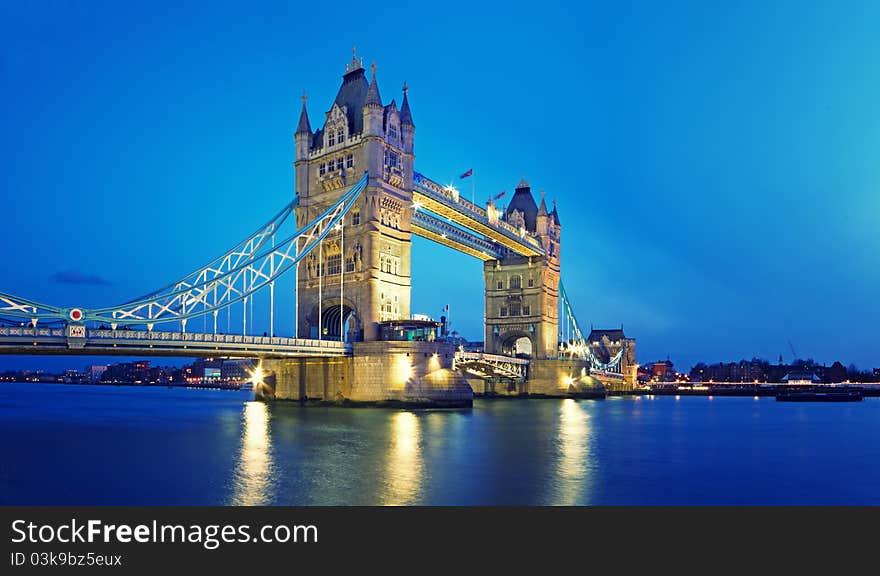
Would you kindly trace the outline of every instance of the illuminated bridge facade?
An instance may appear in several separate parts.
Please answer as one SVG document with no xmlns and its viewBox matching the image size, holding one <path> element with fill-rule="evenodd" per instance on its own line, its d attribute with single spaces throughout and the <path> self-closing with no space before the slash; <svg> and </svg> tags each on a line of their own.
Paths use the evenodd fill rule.
<svg viewBox="0 0 880 576">
<path fill-rule="evenodd" d="M 449 358 L 448 364 L 426 368 L 423 382 L 443 381 L 437 370 L 455 371 L 454 362 L 471 370 L 524 379 L 538 361 L 567 361 L 565 384 L 591 369 L 622 378 L 631 369 L 619 359 L 603 363 L 593 356 L 561 287 L 561 224 L 555 204 L 549 211 L 542 191 L 538 205 L 525 178 L 519 183 L 505 211 L 490 202 L 483 208 L 464 198 L 457 191 L 415 171 L 415 128 L 405 84 L 400 104 L 382 101 L 374 64 L 369 81 L 360 59 L 353 57 L 346 67 L 341 85 L 319 128 L 313 130 L 304 98 L 295 134 L 296 197 L 260 228 L 219 257 L 170 284 L 134 300 L 102 308 L 59 307 L 0 292 L 0 353 L 207 355 L 291 359 L 358 357 L 358 344 L 380 341 L 382 323 L 411 318 L 411 235 L 418 235 L 483 261 L 486 323 L 484 358 L 465 357 L 459 352 L 430 353 L 420 349 L 423 358 Z M 292 277 L 294 309 L 277 311 L 294 318 L 294 333 L 281 336 L 276 330 L 276 289 Z M 266 299 L 265 315 L 263 336 L 255 327 L 254 301 Z M 402 385 L 405 390 L 419 372 L 415 366 Z M 361 346 L 364 355 L 377 354 L 374 349 Z M 307 361 L 300 369 L 304 375 L 309 370 Z"/>
</svg>

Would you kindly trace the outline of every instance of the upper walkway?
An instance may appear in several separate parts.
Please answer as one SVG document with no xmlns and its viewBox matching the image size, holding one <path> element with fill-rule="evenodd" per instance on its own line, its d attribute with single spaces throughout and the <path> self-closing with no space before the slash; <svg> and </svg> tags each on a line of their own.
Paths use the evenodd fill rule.
<svg viewBox="0 0 880 576">
<path fill-rule="evenodd" d="M 497 259 L 504 249 L 525 256 L 542 256 L 544 251 L 540 241 L 523 228 L 517 228 L 501 219 L 500 212 L 491 207 L 487 210 L 461 197 L 454 188 L 442 186 L 419 173 L 415 173 L 413 197 L 415 205 L 434 213 L 461 227 L 461 232 L 444 235 L 426 224 L 424 219 L 414 219 L 414 232 L 484 260 Z M 477 234 L 497 245 L 493 251 L 480 244 L 480 238 Z M 472 238 L 462 240 L 463 234 L 470 234 Z"/>
</svg>

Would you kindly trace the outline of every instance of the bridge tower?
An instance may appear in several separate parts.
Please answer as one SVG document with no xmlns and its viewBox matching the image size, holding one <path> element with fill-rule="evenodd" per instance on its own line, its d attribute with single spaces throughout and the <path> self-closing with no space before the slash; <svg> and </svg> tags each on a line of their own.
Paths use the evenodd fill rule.
<svg viewBox="0 0 880 576">
<path fill-rule="evenodd" d="M 502 259 L 484 261 L 485 301 L 485 352 L 498 354 L 526 354 L 535 359 L 555 358 L 558 350 L 558 303 L 559 293 L 561 228 L 555 204 L 552 212 L 548 212 L 543 191 L 540 206 L 536 204 L 529 185 L 523 178 L 516 188 L 512 199 L 505 212 L 505 221 L 536 235 L 544 248 L 544 255 L 531 257 L 510 254 Z"/>
<path fill-rule="evenodd" d="M 339 340 L 342 325 L 348 341 L 379 340 L 378 322 L 409 317 L 411 282 L 410 264 L 414 145 L 415 127 L 411 117 L 405 83 L 400 109 L 395 100 L 383 106 L 377 82 L 375 62 L 371 67 L 371 80 L 367 80 L 362 62 L 353 51 L 336 97 L 325 115 L 323 126 L 313 131 L 308 118 L 305 96 L 296 134 L 296 193 L 298 200 L 295 210 L 298 226 L 307 223 L 336 201 L 367 172 L 368 184 L 358 203 L 344 218 L 344 238 L 335 230 L 324 240 L 322 250 L 314 250 L 299 266 L 297 277 L 297 336 Z"/>
</svg>

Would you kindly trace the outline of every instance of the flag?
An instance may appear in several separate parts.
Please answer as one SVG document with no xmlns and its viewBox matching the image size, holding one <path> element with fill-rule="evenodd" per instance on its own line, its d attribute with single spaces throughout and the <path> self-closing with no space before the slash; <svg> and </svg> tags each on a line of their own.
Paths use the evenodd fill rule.
<svg viewBox="0 0 880 576">
<path fill-rule="evenodd" d="M 502 191 L 493 198 L 495 200 L 502 198 L 506 193 L 506 191 Z"/>
<path fill-rule="evenodd" d="M 473 168 L 471 168 L 460 176 L 460 179 L 464 179 L 465 178 L 473 175 Z"/>
</svg>

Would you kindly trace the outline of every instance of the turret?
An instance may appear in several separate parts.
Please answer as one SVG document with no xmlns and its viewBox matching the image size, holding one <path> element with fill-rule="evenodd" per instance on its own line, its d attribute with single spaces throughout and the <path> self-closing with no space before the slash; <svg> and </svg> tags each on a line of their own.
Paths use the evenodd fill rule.
<svg viewBox="0 0 880 576">
<path fill-rule="evenodd" d="M 536 218 L 536 234 L 539 236 L 544 236 L 548 234 L 549 228 L 549 222 L 550 217 L 547 210 L 545 199 L 545 193 L 542 188 L 541 195 L 541 199 Z"/>
<path fill-rule="evenodd" d="M 367 136 L 383 136 L 383 108 L 376 78 L 376 66 L 375 61 L 371 66 L 372 75 L 363 109 L 363 116 L 364 134 Z"/>
<path fill-rule="evenodd" d="M 297 161 L 307 159 L 309 151 L 312 134 L 306 106 L 307 97 L 305 91 L 302 96 L 302 108 L 301 113 L 295 134 L 296 156 Z"/>
<path fill-rule="evenodd" d="M 408 101 L 408 86 L 404 81 L 403 90 L 403 99 L 399 115 L 400 115 L 401 135 L 404 147 L 409 152 L 413 152 L 415 126 L 414 126 Z"/>
</svg>

